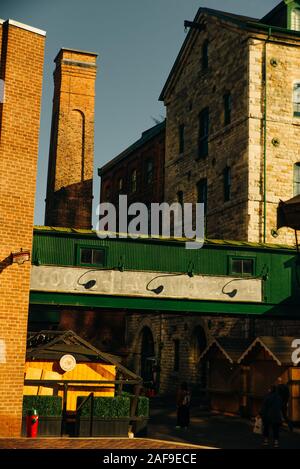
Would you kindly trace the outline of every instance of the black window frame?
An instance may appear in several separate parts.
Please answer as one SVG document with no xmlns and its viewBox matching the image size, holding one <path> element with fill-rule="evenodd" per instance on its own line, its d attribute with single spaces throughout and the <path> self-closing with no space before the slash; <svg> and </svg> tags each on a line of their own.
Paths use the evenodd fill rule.
<svg viewBox="0 0 300 469">
<path fill-rule="evenodd" d="M 231 173 L 231 168 L 230 166 L 226 166 L 223 171 L 223 178 L 224 198 L 224 202 L 227 202 L 231 200 L 231 184 L 232 180 Z"/>
<path fill-rule="evenodd" d="M 153 183 L 154 177 L 154 163 L 152 158 L 148 158 L 146 161 L 146 165 L 145 180 L 146 184 L 149 185 Z M 151 168 L 149 171 L 149 162 L 151 164 Z"/>
<path fill-rule="evenodd" d="M 133 169 L 130 174 L 130 193 L 133 194 L 137 192 L 137 170 L 135 169 Z M 135 178 L 134 176 L 135 174 Z"/>
<path fill-rule="evenodd" d="M 230 124 L 231 123 L 232 111 L 232 96 L 231 92 L 226 92 L 223 97 L 224 107 L 224 125 L 226 126 Z"/>
<path fill-rule="evenodd" d="M 199 114 L 198 119 L 199 123 L 198 138 L 198 158 L 204 158 L 208 156 L 208 149 L 209 127 L 209 107 L 205 107 Z"/>
<path fill-rule="evenodd" d="M 207 178 L 201 178 L 197 183 L 197 203 L 203 203 L 204 205 L 204 215 L 208 214 L 207 213 L 208 192 L 208 183 Z"/>
<path fill-rule="evenodd" d="M 255 277 L 256 269 L 256 258 L 252 256 L 242 256 L 236 255 L 238 256 L 229 256 L 229 267 L 228 271 L 229 275 L 233 276 L 246 277 Z M 250 261 L 252 262 L 252 268 L 251 273 L 244 271 L 243 264 L 244 260 L 245 262 Z M 233 264 L 236 261 L 241 261 L 241 263 L 242 267 L 241 272 L 238 272 L 234 269 Z"/>
<path fill-rule="evenodd" d="M 201 56 L 202 71 L 204 71 L 208 70 L 209 62 L 209 43 L 208 39 L 206 39 L 203 44 L 202 47 L 202 58 Z"/>
<path fill-rule="evenodd" d="M 93 267 L 105 267 L 107 263 L 107 248 L 102 246 L 100 247 L 95 246 L 91 245 L 78 244 L 76 247 L 76 265 L 78 266 Z M 81 254 L 82 250 L 91 250 L 92 252 L 91 262 L 82 262 L 81 258 Z M 101 263 L 97 263 L 93 262 L 93 251 L 103 252 L 103 262 Z"/>
</svg>

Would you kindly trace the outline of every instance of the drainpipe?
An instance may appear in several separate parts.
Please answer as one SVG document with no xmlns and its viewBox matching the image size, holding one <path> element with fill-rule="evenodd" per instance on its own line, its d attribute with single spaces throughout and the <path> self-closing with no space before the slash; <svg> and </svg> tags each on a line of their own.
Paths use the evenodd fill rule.
<svg viewBox="0 0 300 469">
<path fill-rule="evenodd" d="M 267 213 L 267 103 L 268 105 L 267 96 L 267 44 L 271 36 L 272 32 L 272 28 L 270 26 L 268 29 L 268 36 L 264 44 L 264 89 L 265 87 L 264 94 L 264 151 L 263 174 L 263 218 L 264 222 L 263 237 L 263 242 L 266 243 L 266 229 L 267 219 L 266 221 Z"/>
</svg>

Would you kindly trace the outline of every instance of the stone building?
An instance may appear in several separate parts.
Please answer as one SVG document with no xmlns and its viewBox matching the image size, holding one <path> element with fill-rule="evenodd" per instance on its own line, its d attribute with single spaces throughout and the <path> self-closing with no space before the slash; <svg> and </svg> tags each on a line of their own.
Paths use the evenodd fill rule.
<svg viewBox="0 0 300 469">
<path fill-rule="evenodd" d="M 54 92 L 48 175 L 45 224 L 52 226 L 77 227 L 91 229 L 93 190 L 94 124 L 96 65 L 97 54 L 64 48 L 60 50 L 55 60 L 56 66 L 54 74 Z"/>
<path fill-rule="evenodd" d="M 4 86 L 4 101 L 1 94 L 0 113 L 0 230 L 1 237 L 0 256 L 0 270 L 1 274 L 0 293 L 0 436 L 19 436 L 21 427 L 23 387 L 29 300 L 30 277 L 31 267 L 30 262 L 21 262 L 29 260 L 32 243 L 36 175 L 37 167 L 38 145 L 44 52 L 45 32 L 12 20 L 0 21 L 0 79 Z"/>
<path fill-rule="evenodd" d="M 276 235 L 276 243 L 295 243 L 295 237 L 292 231 L 282 227 L 277 233 L 277 210 L 280 200 L 286 200 L 300 193 L 300 157 L 298 144 L 300 135 L 300 74 L 299 70 L 300 50 L 300 1 L 287 1 L 282 2 L 262 19 L 256 19 L 204 8 L 199 9 L 193 22 L 185 23 L 190 29 L 161 94 L 160 99 L 164 101 L 167 110 L 166 133 L 165 200 L 170 203 L 180 199 L 186 202 L 205 202 L 207 216 L 206 233 L 208 238 L 231 239 L 259 242 L 273 242 Z"/>
</svg>

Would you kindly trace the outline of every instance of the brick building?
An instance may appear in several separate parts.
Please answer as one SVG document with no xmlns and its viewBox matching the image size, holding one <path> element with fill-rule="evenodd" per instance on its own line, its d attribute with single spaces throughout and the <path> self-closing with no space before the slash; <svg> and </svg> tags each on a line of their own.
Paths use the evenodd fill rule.
<svg viewBox="0 0 300 469">
<path fill-rule="evenodd" d="M 5 99 L 0 104 L 0 227 L 1 240 L 0 253 L 1 258 L 0 265 L 1 278 L 0 291 L 0 436 L 20 436 L 24 371 L 31 267 L 30 261 L 20 265 L 16 262 L 12 262 L 11 252 L 31 251 L 32 241 L 39 130 L 45 33 L 38 29 L 11 20 L 5 21 L 0 20 L 0 78 L 4 81 Z"/>
<path fill-rule="evenodd" d="M 110 202 L 118 207 L 118 199 L 121 194 L 128 196 L 128 203 L 141 202 L 148 206 L 151 202 L 161 203 L 164 199 L 164 185 L 165 145 L 165 121 L 143 132 L 141 138 L 134 143 L 124 151 L 106 164 L 98 170 L 98 174 L 101 178 L 101 187 L 100 202 Z"/>
<path fill-rule="evenodd" d="M 294 233 L 282 227 L 276 234 L 277 222 L 277 210 L 280 199 L 286 200 L 300 193 L 300 157 L 298 144 L 300 135 L 299 104 L 300 75 L 299 71 L 300 49 L 300 38 L 299 1 L 283 1 L 262 19 L 255 19 L 200 7 L 193 22 L 187 23 L 190 29 L 160 97 L 164 101 L 167 111 L 166 132 L 165 200 L 170 203 L 177 200 L 179 193 L 184 202 L 205 202 L 207 218 L 207 238 L 244 240 L 259 242 L 274 242 L 272 235 L 278 236 L 275 243 L 295 243 Z"/>
<path fill-rule="evenodd" d="M 50 146 L 45 224 L 51 226 L 76 227 L 90 229 L 92 222 L 93 177 L 94 135 L 94 116 L 95 98 L 96 62 L 97 54 L 64 48 L 60 50 L 55 60 L 56 66 L 54 74 L 54 90 L 52 124 Z"/>
</svg>

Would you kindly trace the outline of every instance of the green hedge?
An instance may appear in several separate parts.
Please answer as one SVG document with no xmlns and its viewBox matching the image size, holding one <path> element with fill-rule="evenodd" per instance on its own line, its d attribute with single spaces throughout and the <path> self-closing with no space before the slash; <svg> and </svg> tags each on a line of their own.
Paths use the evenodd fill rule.
<svg viewBox="0 0 300 469">
<path fill-rule="evenodd" d="M 94 398 L 94 417 L 110 417 L 114 418 L 119 417 L 130 417 L 130 402 L 134 395 L 124 392 L 122 396 L 112 397 L 98 397 Z M 141 396 L 138 401 L 137 412 L 137 416 L 144 417 L 149 417 L 149 398 Z M 81 416 L 90 416 L 90 401 L 85 404 L 81 410 Z M 77 397 L 77 407 L 80 405 L 84 397 Z"/>
<path fill-rule="evenodd" d="M 27 412 L 32 409 L 36 409 L 39 416 L 62 416 L 62 398 L 57 396 L 23 396 L 23 416 L 26 416 Z"/>
<path fill-rule="evenodd" d="M 125 397 L 119 396 L 117 397 L 98 397 L 94 398 L 94 416 L 97 417 L 113 418 L 124 417 L 130 417 L 130 397 Z M 82 416 L 90 416 L 90 401 L 82 407 L 81 412 Z M 85 397 L 77 397 L 77 408 L 84 398 Z"/>
<path fill-rule="evenodd" d="M 137 416 L 142 417 L 149 417 L 149 398 L 142 396 L 140 397 L 139 397 L 137 409 Z"/>
</svg>

